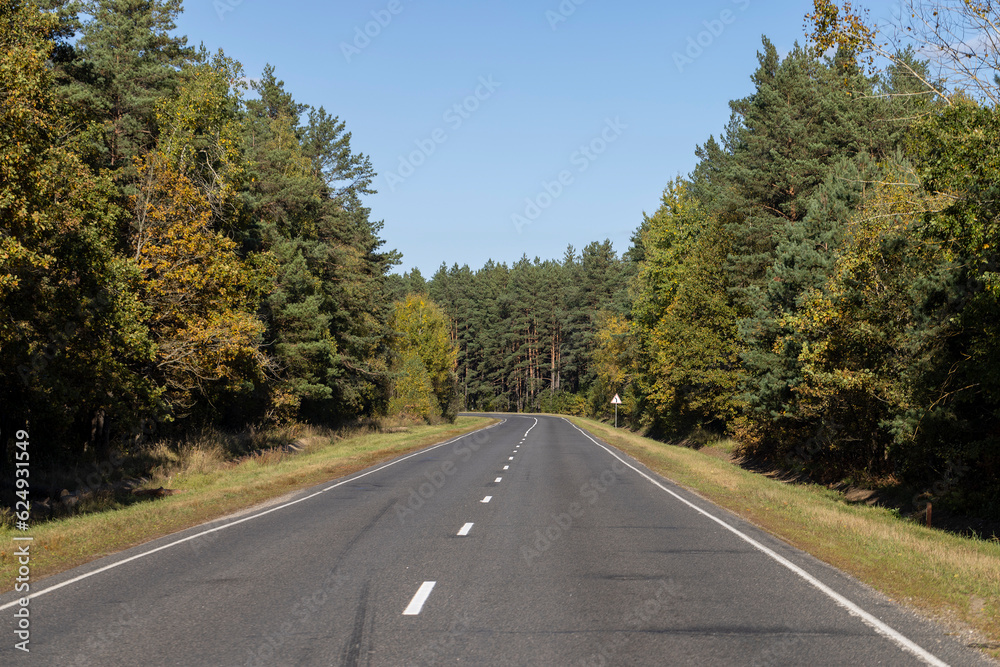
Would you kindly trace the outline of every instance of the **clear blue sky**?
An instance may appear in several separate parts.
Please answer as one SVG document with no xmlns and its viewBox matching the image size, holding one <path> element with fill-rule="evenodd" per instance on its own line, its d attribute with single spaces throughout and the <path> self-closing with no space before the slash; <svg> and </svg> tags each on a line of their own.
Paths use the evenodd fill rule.
<svg viewBox="0 0 1000 667">
<path fill-rule="evenodd" d="M 803 15 L 813 7 L 809 0 L 709 0 L 692 4 L 597 0 L 477 1 L 382 0 L 268 3 L 257 0 L 188 0 L 177 29 L 192 44 L 221 49 L 244 64 L 248 76 L 257 77 L 268 62 L 298 102 L 323 107 L 346 122 L 355 151 L 369 155 L 377 172 L 376 194 L 366 198 L 374 219 L 383 220 L 386 245 L 404 253 L 399 272 L 418 267 L 428 279 L 442 262 L 480 268 L 488 258 L 509 263 L 522 257 L 560 258 L 569 243 L 579 250 L 589 242 L 610 239 L 621 254 L 645 212 L 654 212 L 668 180 L 695 167 L 694 147 L 722 129 L 729 118 L 728 101 L 749 94 L 762 34 L 766 34 L 783 54 L 803 38 Z M 889 13 L 888 0 L 868 3 L 875 15 Z"/>
</svg>

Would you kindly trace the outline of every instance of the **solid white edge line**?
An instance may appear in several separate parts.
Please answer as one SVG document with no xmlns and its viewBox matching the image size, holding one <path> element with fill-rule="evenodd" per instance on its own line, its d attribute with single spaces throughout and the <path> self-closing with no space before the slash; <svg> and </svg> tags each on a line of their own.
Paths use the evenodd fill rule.
<svg viewBox="0 0 1000 667">
<path fill-rule="evenodd" d="M 479 432 L 491 429 L 506 422 L 506 418 L 497 423 L 462 435 L 445 442 L 425 448 L 374 469 L 344 480 L 304 497 L 248 516 L 189 536 L 116 562 L 70 579 L 0 606 L 0 612 L 19 604 L 22 598 L 30 600 L 125 564 L 195 539 L 208 534 L 226 529 L 311 499 L 325 492 L 375 473 L 408 459 L 450 444 Z"/>
<path fill-rule="evenodd" d="M 420 586 L 409 604 L 403 612 L 403 615 L 419 615 L 425 602 L 428 598 L 436 583 L 435 581 L 425 581 Z"/>
<path fill-rule="evenodd" d="M 474 523 L 470 522 L 464 524 L 457 534 L 459 536 L 467 536 L 473 527 Z"/>
<path fill-rule="evenodd" d="M 682 497 L 658 481 L 624 460 L 608 447 L 594 439 L 591 435 L 568 420 L 563 418 L 568 423 L 601 448 L 659 488 L 706 517 L 717 523 L 797 575 L 811 585 L 829 597 L 836 603 L 871 627 L 879 634 L 889 639 L 905 650 L 916 656 L 928 664 L 937 667 L 949 667 L 947 664 L 868 612 L 824 584 L 815 577 L 785 558 L 741 531 Z"/>
<path fill-rule="evenodd" d="M 483 500 L 479 501 L 482 503 L 488 503 L 491 501 L 492 497 L 493 496 L 485 496 Z"/>
</svg>

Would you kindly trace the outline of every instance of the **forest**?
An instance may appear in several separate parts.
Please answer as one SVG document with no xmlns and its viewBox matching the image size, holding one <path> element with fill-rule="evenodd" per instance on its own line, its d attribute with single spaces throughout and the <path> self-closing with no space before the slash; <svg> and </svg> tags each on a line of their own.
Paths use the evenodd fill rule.
<svg viewBox="0 0 1000 667">
<path fill-rule="evenodd" d="M 891 51 L 876 28 L 846 6 L 817 1 L 809 43 L 781 56 L 766 36 L 757 57 L 753 94 L 731 102 L 732 117 L 721 133 L 697 146 L 697 168 L 668 182 L 658 209 L 644 217 L 621 259 L 608 244 L 590 244 L 579 257 L 571 247 L 561 261 L 521 260 L 510 267 L 489 263 L 478 271 L 445 265 L 426 283 L 420 274 L 403 276 L 409 291 L 424 291 L 448 313 L 458 351 L 459 394 L 470 409 L 561 412 L 607 418 L 616 392 L 628 426 L 666 440 L 696 444 L 715 437 L 732 436 L 743 456 L 824 482 L 897 487 L 913 491 L 911 507 L 938 500 L 951 509 L 983 517 L 1000 518 L 1000 254 L 1000 171 L 997 51 L 988 47 L 973 65 L 964 51 L 943 67 L 916 55 L 934 46 L 946 62 L 956 32 L 998 38 L 988 5 L 934 4 L 937 23 L 919 23 L 913 43 Z"/>
<path fill-rule="evenodd" d="M 0 1 L 0 319 L 0 430 L 5 468 L 14 460 L 13 434 L 29 421 L 40 459 L 54 464 L 141 447 L 152 438 L 208 427 L 230 429 L 302 422 L 333 425 L 397 415 L 434 422 L 467 411 L 555 412 L 608 418 L 615 393 L 623 399 L 620 416 L 629 427 L 677 443 L 732 436 L 742 455 L 828 483 L 895 484 L 969 514 L 1000 519 L 1000 129 L 996 13 L 987 3 L 914 3 L 909 42 L 901 43 L 850 7 L 819 0 L 806 20 L 809 40 L 783 55 L 764 37 L 748 97 L 732 100 L 729 124 L 697 146 L 697 167 L 667 182 L 658 209 L 638 220 L 631 246 L 619 255 L 608 240 L 568 249 L 562 259 L 443 266 L 428 280 L 418 270 L 394 275 L 401 255 L 387 248 L 364 200 L 373 193 L 374 169 L 338 116 L 295 100 L 270 66 L 253 78 L 231 57 L 191 47 L 173 32 L 181 1 Z M 954 44 L 958 33 L 983 37 L 972 54 Z"/>
<path fill-rule="evenodd" d="M 249 79 L 235 59 L 189 47 L 173 30 L 182 5 L 178 0 L 63 2 L 44 8 L 32 2 L 5 0 L 0 4 L 0 90 L 5 92 L 0 118 L 0 414 L 6 464 L 12 462 L 14 433 L 30 424 L 35 460 L 44 467 L 108 454 L 110 449 L 135 450 L 156 437 L 210 426 L 230 429 L 298 421 L 334 424 L 384 413 L 393 399 L 393 377 L 432 345 L 427 334 L 408 336 L 407 321 L 439 315 L 427 303 L 394 303 L 387 280 L 400 255 L 387 249 L 363 202 L 375 174 L 367 157 L 354 149 L 346 124 L 323 109 L 296 102 L 269 65 L 259 77 Z"/>
<path fill-rule="evenodd" d="M 609 241 L 589 243 L 579 255 L 571 245 L 561 261 L 522 258 L 511 266 L 491 261 L 475 272 L 466 265 L 441 266 L 428 282 L 417 269 L 393 280 L 400 293 L 424 294 L 443 309 L 451 323 L 450 337 L 456 344 L 457 395 L 465 409 L 479 411 L 524 412 L 564 412 L 572 414 L 597 414 L 606 398 L 595 390 L 596 373 L 593 361 L 597 341 L 596 334 L 607 314 L 624 309 L 632 262 L 618 257 Z"/>
</svg>

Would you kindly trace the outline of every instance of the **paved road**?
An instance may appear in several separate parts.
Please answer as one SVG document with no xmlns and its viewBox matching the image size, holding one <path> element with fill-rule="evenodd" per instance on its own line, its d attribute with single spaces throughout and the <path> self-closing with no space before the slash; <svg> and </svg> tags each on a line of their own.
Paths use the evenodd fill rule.
<svg viewBox="0 0 1000 667">
<path fill-rule="evenodd" d="M 1 665 L 407 665 L 456 663 L 478 665 L 854 665 L 987 664 L 977 654 L 848 577 L 666 481 L 558 417 L 507 417 L 496 426 L 296 495 L 270 507 L 165 538 L 37 583 L 36 591 L 64 584 L 30 601 L 31 654 L 15 650 L 14 594 L 0 595 L 0 614 L 5 639 L 0 649 Z"/>
</svg>

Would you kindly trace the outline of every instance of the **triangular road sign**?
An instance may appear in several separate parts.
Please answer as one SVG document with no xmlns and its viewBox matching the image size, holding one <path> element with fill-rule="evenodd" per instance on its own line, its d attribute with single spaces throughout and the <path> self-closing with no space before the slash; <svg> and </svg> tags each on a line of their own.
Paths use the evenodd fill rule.
<svg viewBox="0 0 1000 667">
<path fill-rule="evenodd" d="M 615 394 L 614 398 L 612 399 L 611 403 L 615 405 L 619 405 L 623 403 L 622 402 L 618 394 Z"/>
</svg>

